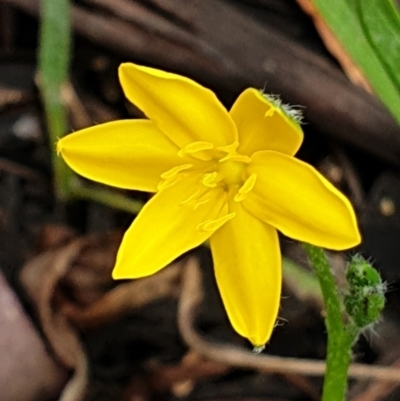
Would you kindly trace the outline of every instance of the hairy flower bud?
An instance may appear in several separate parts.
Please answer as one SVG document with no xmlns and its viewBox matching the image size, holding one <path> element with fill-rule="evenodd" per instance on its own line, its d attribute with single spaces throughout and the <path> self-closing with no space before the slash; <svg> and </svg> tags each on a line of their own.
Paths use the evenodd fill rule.
<svg viewBox="0 0 400 401">
<path fill-rule="evenodd" d="M 386 283 L 383 283 L 381 278 L 376 269 L 361 256 L 355 255 L 351 261 L 346 272 L 346 276 L 349 286 L 349 291 L 344 300 L 345 307 L 348 314 L 353 320 L 357 327 L 362 328 L 375 322 L 378 320 L 385 305 L 385 299 Z"/>
</svg>

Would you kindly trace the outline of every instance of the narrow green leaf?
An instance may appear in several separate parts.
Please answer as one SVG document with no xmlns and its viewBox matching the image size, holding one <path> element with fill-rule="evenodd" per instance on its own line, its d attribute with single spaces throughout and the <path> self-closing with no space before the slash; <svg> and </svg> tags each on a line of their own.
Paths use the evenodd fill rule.
<svg viewBox="0 0 400 401">
<path fill-rule="evenodd" d="M 366 37 L 372 47 L 380 59 L 382 64 L 399 91 L 400 89 L 400 14 L 396 6 L 392 0 L 358 0 L 357 4 L 361 23 L 363 29 Z"/>
<path fill-rule="evenodd" d="M 400 125 L 400 95 L 398 87 L 394 84 L 393 80 L 386 67 L 382 64 L 381 57 L 377 54 L 366 36 L 359 17 L 357 14 L 356 0 L 335 0 L 335 2 L 331 2 L 324 0 L 311 0 L 318 12 L 352 59 L 361 69 L 377 95 L 391 112 Z M 366 5 L 371 0 L 360 0 Z M 383 2 L 389 1 L 387 0 L 376 0 Z"/>
<path fill-rule="evenodd" d="M 39 54 L 39 68 L 42 75 L 41 79 L 44 80 L 45 85 L 51 85 L 58 89 L 66 82 L 68 75 L 71 42 L 70 11 L 69 0 L 41 0 L 41 7 L 40 43 Z"/>
<path fill-rule="evenodd" d="M 39 57 L 39 85 L 45 111 L 50 144 L 53 144 L 67 132 L 67 113 L 62 96 L 62 91 L 67 82 L 68 76 L 71 41 L 70 14 L 70 7 L 69 0 L 41 0 L 41 17 L 38 59 Z M 56 192 L 59 197 L 64 199 L 68 197 L 69 187 L 69 182 L 72 175 L 71 171 L 59 157 L 52 151 L 53 159 L 54 177 Z"/>
</svg>

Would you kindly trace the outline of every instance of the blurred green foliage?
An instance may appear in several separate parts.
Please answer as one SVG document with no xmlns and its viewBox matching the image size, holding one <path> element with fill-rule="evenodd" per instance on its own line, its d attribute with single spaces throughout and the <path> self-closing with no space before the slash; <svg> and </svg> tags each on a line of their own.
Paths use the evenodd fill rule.
<svg viewBox="0 0 400 401">
<path fill-rule="evenodd" d="M 41 0 L 41 18 L 38 57 L 38 82 L 44 106 L 50 144 L 55 147 L 57 141 L 69 131 L 68 116 L 68 110 L 65 100 L 65 95 L 69 82 L 69 71 L 72 48 L 72 40 L 70 0 Z M 52 152 L 54 181 L 55 192 L 59 200 L 66 201 L 76 198 L 81 198 L 105 204 L 111 207 L 136 214 L 144 206 L 142 202 L 134 200 L 116 191 L 96 185 L 87 185 L 82 182 L 55 152 Z"/>
<path fill-rule="evenodd" d="M 311 0 L 316 9 L 352 60 L 357 64 L 371 85 L 374 91 L 400 124 L 400 77 L 399 73 L 400 59 L 400 13 L 394 0 L 336 0 L 332 2 L 324 0 Z"/>
<path fill-rule="evenodd" d="M 38 81 L 46 116 L 46 121 L 51 143 L 55 145 L 56 141 L 66 133 L 68 128 L 67 113 L 62 96 L 63 87 L 67 85 L 71 48 L 70 5 L 68 0 L 41 0 L 41 20 L 40 29 L 38 63 Z M 73 174 L 61 159 L 53 152 L 53 162 L 55 189 L 59 198 L 64 199 L 68 197 L 69 189 L 69 183 Z"/>
</svg>

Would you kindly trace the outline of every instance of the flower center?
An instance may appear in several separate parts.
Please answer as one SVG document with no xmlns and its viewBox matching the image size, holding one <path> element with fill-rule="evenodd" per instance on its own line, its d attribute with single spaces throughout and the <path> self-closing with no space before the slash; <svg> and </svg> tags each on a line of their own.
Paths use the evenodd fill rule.
<svg viewBox="0 0 400 401">
<path fill-rule="evenodd" d="M 218 163 L 218 167 L 217 171 L 222 180 L 227 186 L 236 185 L 242 185 L 246 179 L 246 163 L 239 161 L 232 160 L 223 161 Z"/>
<path fill-rule="evenodd" d="M 205 174 L 201 180 L 201 182 L 205 187 L 212 188 L 219 186 L 223 187 L 225 191 L 233 196 L 236 202 L 240 202 L 246 198 L 249 192 L 251 192 L 255 184 L 257 176 L 254 173 L 249 175 L 246 167 L 249 161 L 247 156 L 235 155 L 233 156 L 229 156 L 216 162 L 214 171 Z"/>
<path fill-rule="evenodd" d="M 158 186 L 158 191 L 175 184 L 184 177 L 192 174 L 196 174 L 196 168 L 200 160 L 202 165 L 199 172 L 202 176 L 199 181 L 201 185 L 195 193 L 187 199 L 184 203 L 194 203 L 196 209 L 201 204 L 208 202 L 207 193 L 211 190 L 218 187 L 224 191 L 228 196 L 233 198 L 236 202 L 240 202 L 246 198 L 249 193 L 253 190 L 257 177 L 255 173 L 249 174 L 247 167 L 251 161 L 250 157 L 238 154 L 236 150 L 238 143 L 236 142 L 224 147 L 214 148 L 213 144 L 205 142 L 194 142 L 179 151 L 178 155 L 182 157 L 190 156 L 194 163 L 182 164 L 172 168 L 161 175 L 162 179 Z M 203 168 L 204 174 L 200 173 Z"/>
</svg>

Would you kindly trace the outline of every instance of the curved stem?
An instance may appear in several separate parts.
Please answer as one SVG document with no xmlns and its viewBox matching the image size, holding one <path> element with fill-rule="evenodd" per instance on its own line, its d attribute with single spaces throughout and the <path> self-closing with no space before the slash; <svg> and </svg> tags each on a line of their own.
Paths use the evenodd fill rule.
<svg viewBox="0 0 400 401">
<path fill-rule="evenodd" d="M 344 401 L 347 388 L 347 378 L 349 365 L 351 361 L 351 348 L 358 335 L 358 328 L 351 323 L 345 324 L 343 317 L 343 311 L 342 304 L 332 272 L 328 261 L 324 252 L 321 248 L 308 244 L 303 244 L 303 247 L 307 253 L 315 272 L 319 282 L 323 296 L 326 310 L 326 314 L 325 323 L 327 328 L 328 340 L 325 376 L 323 390 L 322 401 Z"/>
<path fill-rule="evenodd" d="M 75 177 L 69 181 L 68 195 L 70 199 L 84 199 L 100 203 L 113 208 L 119 210 L 133 214 L 138 214 L 142 208 L 144 203 L 141 201 L 132 199 L 111 189 L 101 187 L 100 185 L 93 186 L 82 184 Z"/>
</svg>

